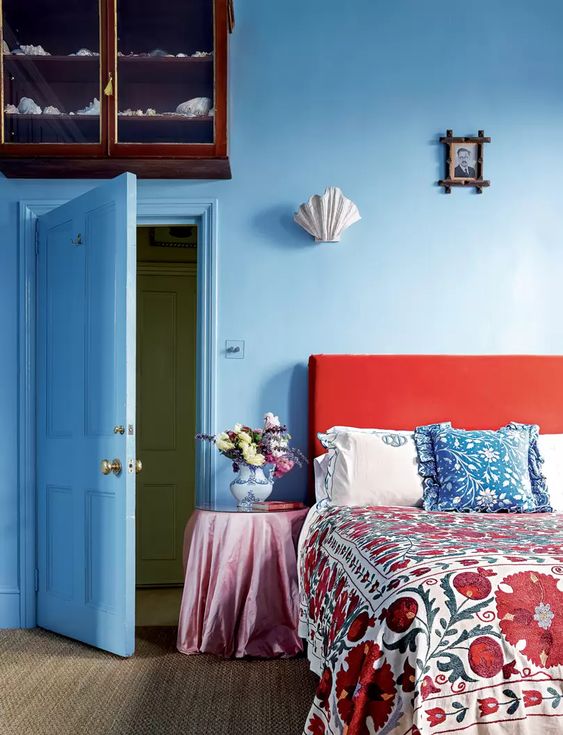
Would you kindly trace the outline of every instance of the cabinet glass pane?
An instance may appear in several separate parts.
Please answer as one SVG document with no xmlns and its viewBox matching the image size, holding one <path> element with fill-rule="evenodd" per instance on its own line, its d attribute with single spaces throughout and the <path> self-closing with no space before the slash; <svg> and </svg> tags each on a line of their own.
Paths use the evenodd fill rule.
<svg viewBox="0 0 563 735">
<path fill-rule="evenodd" d="M 214 139 L 213 95 L 214 83 L 213 40 L 213 0 L 117 0 L 117 26 L 118 42 L 117 79 L 118 141 L 132 143 L 212 143 Z"/>
<path fill-rule="evenodd" d="M 100 21 L 98 0 L 2 0 L 3 44 L 2 48 L 4 139 L 5 143 L 98 143 L 100 139 Z"/>
</svg>

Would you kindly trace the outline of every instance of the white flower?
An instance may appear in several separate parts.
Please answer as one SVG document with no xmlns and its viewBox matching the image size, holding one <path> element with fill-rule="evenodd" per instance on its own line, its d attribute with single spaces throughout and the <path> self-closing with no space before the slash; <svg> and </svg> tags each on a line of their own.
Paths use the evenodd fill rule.
<svg viewBox="0 0 563 735">
<path fill-rule="evenodd" d="M 247 445 L 252 443 L 252 437 L 247 432 L 241 431 L 238 434 L 237 438 L 240 445 Z"/>
<path fill-rule="evenodd" d="M 262 454 L 258 453 L 255 445 L 251 444 L 243 444 L 242 448 L 242 452 L 244 460 L 247 464 L 255 466 L 262 466 L 265 462 L 265 458 Z"/>
<path fill-rule="evenodd" d="M 486 461 L 490 462 L 498 460 L 499 456 L 497 451 L 491 447 L 486 447 L 479 452 L 485 459 Z"/>
<path fill-rule="evenodd" d="M 241 432 L 242 428 L 242 424 L 240 423 L 236 423 L 233 428 L 233 432 L 237 434 Z"/>
<path fill-rule="evenodd" d="M 267 412 L 264 417 L 264 427 L 267 429 L 279 427 L 281 424 L 279 417 L 274 415 L 272 412 Z"/>
<path fill-rule="evenodd" d="M 224 452 L 228 451 L 234 448 L 234 445 L 229 438 L 228 434 L 226 432 L 222 432 L 217 436 L 216 441 L 216 445 L 220 452 Z"/>
<path fill-rule="evenodd" d="M 489 507 L 495 503 L 497 499 L 497 495 L 495 491 L 488 488 L 480 491 L 478 497 L 477 501 L 480 506 Z"/>
<path fill-rule="evenodd" d="M 554 617 L 554 613 L 551 609 L 551 606 L 547 603 L 539 603 L 535 609 L 534 620 L 538 623 L 539 627 L 545 630 L 550 628 Z"/>
</svg>

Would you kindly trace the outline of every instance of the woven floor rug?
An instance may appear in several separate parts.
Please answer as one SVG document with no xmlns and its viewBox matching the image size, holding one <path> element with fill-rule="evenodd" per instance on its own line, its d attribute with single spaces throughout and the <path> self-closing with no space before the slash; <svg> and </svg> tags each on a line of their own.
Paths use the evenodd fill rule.
<svg viewBox="0 0 563 735">
<path fill-rule="evenodd" d="M 0 734 L 8 735 L 301 735 L 314 692 L 316 678 L 310 673 L 305 659 L 262 661 L 225 661 L 209 656 L 184 656 L 175 650 L 176 628 L 138 628 L 136 655 L 129 659 L 122 659 L 40 629 L 0 631 Z"/>
</svg>

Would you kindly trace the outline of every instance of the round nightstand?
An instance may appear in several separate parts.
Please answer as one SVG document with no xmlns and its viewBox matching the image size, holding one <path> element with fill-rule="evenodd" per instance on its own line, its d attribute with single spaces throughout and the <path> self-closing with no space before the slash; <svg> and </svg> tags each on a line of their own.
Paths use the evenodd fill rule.
<svg viewBox="0 0 563 735">
<path fill-rule="evenodd" d="M 210 653 L 225 657 L 249 656 L 266 658 L 297 655 L 302 649 L 302 642 L 297 633 L 299 599 L 296 550 L 299 534 L 308 510 L 269 512 L 247 512 L 226 504 L 198 507 L 191 516 L 185 529 L 184 544 L 185 582 L 178 631 L 178 650 L 186 654 Z"/>
</svg>

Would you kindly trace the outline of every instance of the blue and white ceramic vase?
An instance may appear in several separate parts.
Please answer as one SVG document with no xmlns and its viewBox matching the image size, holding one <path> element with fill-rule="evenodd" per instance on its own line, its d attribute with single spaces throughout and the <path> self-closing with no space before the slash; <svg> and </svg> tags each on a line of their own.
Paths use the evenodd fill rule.
<svg viewBox="0 0 563 735">
<path fill-rule="evenodd" d="M 244 464 L 240 464 L 237 476 L 230 484 L 230 489 L 237 502 L 238 507 L 243 508 L 250 508 L 252 503 L 266 500 L 271 495 L 273 488 L 273 481 L 270 475 L 266 475 L 263 468 Z"/>
</svg>

